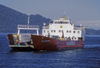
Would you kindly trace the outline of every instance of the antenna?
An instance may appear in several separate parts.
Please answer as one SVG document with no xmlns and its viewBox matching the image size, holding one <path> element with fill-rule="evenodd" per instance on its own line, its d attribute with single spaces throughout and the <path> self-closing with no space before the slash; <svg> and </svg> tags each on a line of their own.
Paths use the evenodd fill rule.
<svg viewBox="0 0 100 68">
<path fill-rule="evenodd" d="M 65 15 L 66 13 L 64 10 L 63 12 L 63 17 L 65 21 L 66 19 Z"/>
<path fill-rule="evenodd" d="M 28 26 L 29 24 L 29 18 L 30 18 L 28 13 Z"/>
<path fill-rule="evenodd" d="M 64 10 L 63 13 L 64 18 L 66 13 Z"/>
</svg>

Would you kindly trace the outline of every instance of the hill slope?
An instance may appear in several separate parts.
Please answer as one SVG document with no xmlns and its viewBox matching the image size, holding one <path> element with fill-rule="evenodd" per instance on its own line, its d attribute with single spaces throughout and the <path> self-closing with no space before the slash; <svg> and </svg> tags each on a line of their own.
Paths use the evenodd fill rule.
<svg viewBox="0 0 100 68">
<path fill-rule="evenodd" d="M 10 8 L 6 7 L 2 5 L 0 5 L 0 32 L 4 32 L 8 33 L 6 32 L 11 33 L 16 33 L 17 31 L 17 25 L 19 24 L 26 25 L 28 20 L 28 16 L 25 14 L 19 12 Z M 50 20 L 51 22 L 51 19 L 48 19 L 38 14 L 36 15 L 30 15 L 30 25 L 39 25 L 41 30 L 42 26 L 43 26 L 43 22 L 47 23 L 48 24 Z"/>
<path fill-rule="evenodd" d="M 28 20 L 28 18 L 26 17 L 29 17 L 25 14 L 24 14 L 12 9 L 2 5 L 0 5 L 0 33 L 17 33 L 17 25 L 19 24 L 26 25 Z M 51 20 L 51 19 L 46 18 L 38 14 L 36 15 L 30 15 L 30 25 L 39 25 L 40 31 L 39 31 L 41 34 L 42 30 L 43 22 L 44 22 L 48 25 Z M 97 34 L 95 35 L 99 34 L 100 36 L 100 30 L 88 29 L 86 29 L 86 34 L 91 34 L 92 35 Z"/>
</svg>

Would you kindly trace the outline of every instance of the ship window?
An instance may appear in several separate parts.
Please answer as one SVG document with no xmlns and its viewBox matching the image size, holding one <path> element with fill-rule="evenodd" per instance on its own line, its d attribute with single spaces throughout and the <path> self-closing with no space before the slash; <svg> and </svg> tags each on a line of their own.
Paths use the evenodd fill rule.
<svg viewBox="0 0 100 68">
<path fill-rule="evenodd" d="M 49 33 L 49 31 L 46 32 Z"/>
<path fill-rule="evenodd" d="M 63 32 L 63 30 L 59 30 L 59 32 Z"/>
<path fill-rule="evenodd" d="M 71 31 L 68 32 L 71 33 Z"/>
<path fill-rule="evenodd" d="M 60 33 L 60 30 L 59 31 Z"/>
<path fill-rule="evenodd" d="M 45 29 L 44 32 L 45 34 Z"/>
<path fill-rule="evenodd" d="M 75 31 L 72 32 L 75 33 Z"/>
<path fill-rule="evenodd" d="M 78 30 L 78 35 L 80 33 Z"/>
<path fill-rule="evenodd" d="M 67 33 L 69 32 L 67 31 L 66 31 Z"/>
<path fill-rule="evenodd" d="M 56 30 L 53 31 L 56 32 Z"/>
<path fill-rule="evenodd" d="M 53 32 L 53 30 L 50 31 Z"/>
</svg>

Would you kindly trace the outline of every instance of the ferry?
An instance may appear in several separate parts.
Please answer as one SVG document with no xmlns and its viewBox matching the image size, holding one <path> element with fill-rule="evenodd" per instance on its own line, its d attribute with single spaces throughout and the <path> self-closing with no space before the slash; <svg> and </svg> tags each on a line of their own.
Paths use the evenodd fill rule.
<svg viewBox="0 0 100 68">
<path fill-rule="evenodd" d="M 42 34 L 41 36 L 39 35 L 31 35 L 32 41 L 33 41 L 34 49 L 35 50 L 62 50 L 73 49 L 80 48 L 84 48 L 85 42 L 85 27 L 81 25 L 78 27 L 76 27 L 74 23 L 73 25 L 69 19 L 67 20 L 66 21 L 66 17 L 64 16 L 58 20 L 53 20 L 53 23 L 48 23 L 50 24 L 46 26 L 45 22 L 42 30 Z"/>
<path fill-rule="evenodd" d="M 39 35 L 38 30 L 39 30 L 39 26 L 37 25 L 29 25 L 29 15 L 28 18 L 28 25 L 18 25 L 18 34 L 8 34 L 7 37 L 9 40 L 10 45 L 9 45 L 12 49 L 31 50 L 62 50 L 73 49 L 80 48 L 84 48 L 85 42 L 85 27 L 81 25 L 78 27 L 74 25 L 76 24 L 72 24 L 70 19 L 67 19 L 67 21 L 65 16 L 64 16 L 58 20 L 53 20 L 53 23 L 48 23 L 50 24 L 46 26 L 46 23 L 43 23 L 42 35 Z M 37 34 L 33 35 L 35 34 L 20 34 L 20 30 L 24 30 L 22 29 L 27 30 L 37 30 Z"/>
</svg>

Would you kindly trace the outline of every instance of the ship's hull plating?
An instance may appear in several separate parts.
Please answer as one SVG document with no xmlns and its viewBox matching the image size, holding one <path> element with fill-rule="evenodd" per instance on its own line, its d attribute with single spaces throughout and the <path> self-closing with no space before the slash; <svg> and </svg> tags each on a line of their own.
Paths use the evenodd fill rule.
<svg viewBox="0 0 100 68">
<path fill-rule="evenodd" d="M 63 50 L 70 49 L 83 48 L 84 46 L 84 41 L 72 41 L 64 40 L 60 41 L 62 40 L 58 40 L 51 38 L 47 37 L 38 35 L 31 35 L 31 36 L 33 43 L 34 48 L 30 47 L 10 47 L 14 50 Z M 14 41 L 13 36 L 14 35 L 11 34 L 7 35 L 7 36 L 9 40 L 10 45 L 15 45 Z"/>
<path fill-rule="evenodd" d="M 31 35 L 31 37 L 33 41 L 34 49 L 37 50 L 61 50 L 70 49 L 79 48 L 83 48 L 85 43 L 83 42 L 85 41 L 72 41 L 64 40 L 60 41 L 62 40 L 58 40 L 51 38 L 37 35 Z"/>
</svg>

